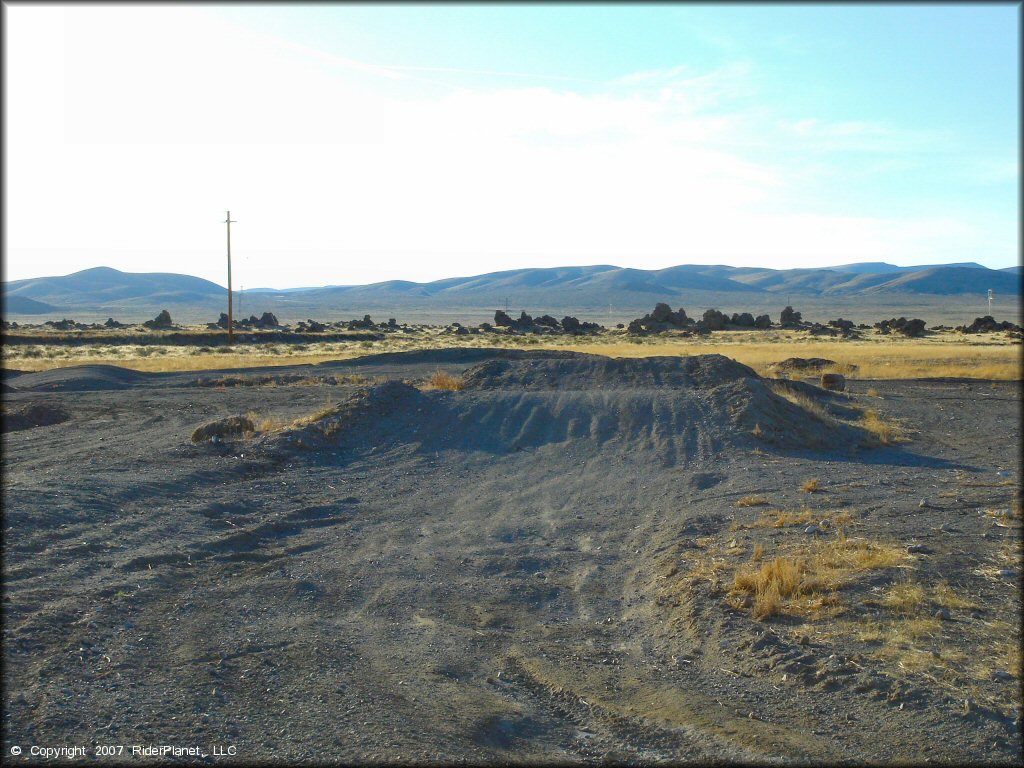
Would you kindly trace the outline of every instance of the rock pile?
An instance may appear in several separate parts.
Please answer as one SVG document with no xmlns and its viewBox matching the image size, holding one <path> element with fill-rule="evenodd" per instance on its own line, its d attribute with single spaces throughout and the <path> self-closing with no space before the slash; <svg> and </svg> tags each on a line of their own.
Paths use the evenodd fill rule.
<svg viewBox="0 0 1024 768">
<path fill-rule="evenodd" d="M 684 336 L 693 333 L 701 334 L 728 329 L 765 329 L 772 326 L 772 321 L 767 314 L 754 317 L 750 312 L 734 313 L 730 316 L 714 308 L 706 310 L 699 321 L 689 318 L 683 308 L 673 312 L 667 303 L 658 303 L 651 313 L 631 321 L 627 327 L 627 332 L 636 335 L 669 331 L 682 331 Z"/>
<path fill-rule="evenodd" d="M 899 318 L 895 318 L 888 320 L 883 320 L 873 325 L 882 334 L 899 333 L 908 337 L 923 337 L 926 333 L 926 324 L 924 320 L 914 318 L 910 320 L 902 316 Z"/>
<path fill-rule="evenodd" d="M 251 315 L 248 319 L 242 318 L 233 320 L 233 327 L 238 328 L 248 329 L 257 328 L 279 328 L 280 324 L 276 316 L 270 312 L 264 312 L 258 319 L 255 315 Z M 226 313 L 221 313 L 217 322 L 208 326 L 212 328 L 222 328 L 226 329 L 228 326 L 228 317 Z"/>
<path fill-rule="evenodd" d="M 160 329 L 169 329 L 174 327 L 171 317 L 168 311 L 165 309 L 160 312 L 153 320 L 146 321 L 142 324 L 145 328 L 153 330 Z"/>
<path fill-rule="evenodd" d="M 961 333 L 986 333 L 1004 331 L 1022 331 L 1021 327 L 1008 321 L 996 322 L 992 316 L 987 315 L 982 317 L 978 317 L 969 325 L 956 326 L 955 330 Z"/>
<path fill-rule="evenodd" d="M 571 316 L 564 316 L 561 321 L 550 315 L 544 315 L 535 318 L 523 311 L 518 319 L 514 319 L 502 310 L 496 310 L 494 320 L 494 327 L 503 328 L 510 333 L 555 334 L 586 335 L 593 335 L 604 329 L 599 324 L 590 322 L 581 322 L 578 318 Z M 481 330 L 488 331 L 493 327 L 485 323 L 480 326 Z"/>
</svg>

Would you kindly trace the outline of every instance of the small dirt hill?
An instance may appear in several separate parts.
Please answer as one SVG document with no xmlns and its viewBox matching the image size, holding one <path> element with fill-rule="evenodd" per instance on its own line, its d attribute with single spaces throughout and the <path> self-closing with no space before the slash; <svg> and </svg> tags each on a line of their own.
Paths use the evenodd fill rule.
<svg viewBox="0 0 1024 768">
<path fill-rule="evenodd" d="M 773 447 L 786 450 L 813 448 L 848 449 L 864 441 L 866 434 L 860 429 L 818 414 L 779 395 L 751 369 L 719 355 L 672 358 L 617 359 L 582 355 L 489 361 L 470 368 L 464 376 L 465 388 L 460 391 L 423 391 L 410 384 L 394 381 L 366 388 L 333 408 L 265 436 L 259 445 L 270 450 L 344 449 L 358 452 L 410 445 L 426 451 L 453 450 L 505 453 L 573 442 L 576 449 L 652 452 L 664 464 L 712 461 L 722 451 Z"/>
</svg>

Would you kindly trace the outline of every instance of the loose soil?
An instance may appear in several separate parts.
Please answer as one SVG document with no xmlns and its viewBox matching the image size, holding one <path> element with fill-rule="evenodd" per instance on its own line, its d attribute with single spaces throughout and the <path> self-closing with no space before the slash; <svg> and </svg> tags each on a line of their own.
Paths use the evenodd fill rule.
<svg viewBox="0 0 1024 768">
<path fill-rule="evenodd" d="M 843 394 L 800 383 L 777 384 L 720 355 L 622 360 L 567 352 L 453 349 L 379 355 L 316 365 L 162 374 L 83 365 L 35 373 L 4 372 L 6 408 L 62 410 L 67 421 L 4 432 L 4 755 L 18 745 L 126 744 L 234 745 L 238 753 L 215 762 L 503 762 L 698 761 L 841 763 L 937 762 L 1009 764 L 1020 761 L 1020 382 L 851 380 Z M 735 577 L 778 558 L 830 564 L 830 583 L 760 619 Z M 859 421 L 864 408 L 901 425 L 910 442 L 880 447 Z M 429 389 L 424 382 L 439 369 L 463 378 L 460 391 Z M 255 429 L 195 431 L 231 416 Z"/>
</svg>

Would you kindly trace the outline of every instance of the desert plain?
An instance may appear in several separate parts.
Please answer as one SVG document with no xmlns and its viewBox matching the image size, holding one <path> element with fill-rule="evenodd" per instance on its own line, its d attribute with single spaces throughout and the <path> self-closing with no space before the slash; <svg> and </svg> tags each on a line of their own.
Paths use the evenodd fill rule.
<svg viewBox="0 0 1024 768">
<path fill-rule="evenodd" d="M 99 745 L 198 745 L 203 754 L 178 758 L 182 763 L 477 763 L 706 762 L 812 764 L 1021 763 L 1021 655 L 1020 344 L 1000 341 L 812 340 L 781 334 L 757 343 L 717 333 L 711 339 L 516 343 L 442 336 L 403 349 L 359 341 L 303 356 L 241 350 L 147 354 L 4 350 L 4 755 L 15 745 L 86 746 L 88 760 L 140 762 L 128 753 L 97 757 Z M 846 375 L 845 391 L 825 391 L 815 375 L 782 374 L 770 362 L 821 351 Z"/>
</svg>

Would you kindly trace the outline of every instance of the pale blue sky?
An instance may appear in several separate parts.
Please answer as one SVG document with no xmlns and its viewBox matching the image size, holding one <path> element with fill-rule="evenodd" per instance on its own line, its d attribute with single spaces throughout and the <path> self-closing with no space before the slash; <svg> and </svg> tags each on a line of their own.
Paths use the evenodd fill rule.
<svg viewBox="0 0 1024 768">
<path fill-rule="evenodd" d="M 395 279 L 427 279 L 522 266 L 605 263 L 651 268 L 680 263 L 721 263 L 783 267 L 881 260 L 902 264 L 972 261 L 1003 268 L 1019 259 L 1019 7 L 1015 5 L 529 5 L 49 6 L 8 5 L 8 279 L 105 264 L 140 271 L 174 268 L 223 282 L 217 226 L 230 206 L 245 284 L 283 286 Z"/>
</svg>

